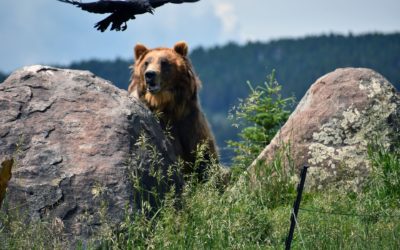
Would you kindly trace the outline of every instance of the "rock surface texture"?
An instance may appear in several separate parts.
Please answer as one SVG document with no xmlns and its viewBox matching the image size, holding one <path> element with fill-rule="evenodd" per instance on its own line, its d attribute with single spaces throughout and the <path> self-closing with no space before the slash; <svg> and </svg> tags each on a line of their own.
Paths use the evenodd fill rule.
<svg viewBox="0 0 400 250">
<path fill-rule="evenodd" d="M 62 225 L 64 234 L 73 242 L 77 239 L 86 240 L 96 233 L 102 225 L 101 216 L 106 217 L 112 225 L 124 220 L 127 211 L 140 208 L 141 201 L 134 183 L 139 183 L 146 190 L 155 189 L 161 196 L 168 189 L 168 185 L 174 184 L 178 189 L 182 183 L 179 174 L 170 172 L 172 178 L 167 178 L 168 168 L 174 164 L 176 157 L 157 122 L 146 107 L 128 96 L 126 91 L 118 89 L 110 83 L 86 71 L 66 70 L 42 66 L 32 66 L 16 71 L 0 85 L 0 163 L 11 158 L 15 159 L 11 178 L 2 208 L 5 212 L 21 211 L 32 219 L 57 219 Z M 153 170 L 159 170 L 157 176 Z M 150 198 L 149 203 L 155 202 Z"/>
<path fill-rule="evenodd" d="M 369 171 L 371 166 L 367 158 L 367 146 L 376 138 L 384 147 L 389 147 L 394 138 L 400 134 L 400 95 L 386 79 L 372 70 L 363 68 L 345 68 L 336 70 L 318 79 L 309 89 L 287 121 L 271 142 L 263 151 L 249 169 L 253 176 L 255 167 L 257 161 L 263 161 L 270 162 L 278 152 L 289 145 L 289 153 L 295 166 L 299 168 L 306 164 L 310 166 L 307 185 L 313 188 L 320 188 L 332 184 L 351 189 L 357 189 L 362 183 Z"/>
</svg>

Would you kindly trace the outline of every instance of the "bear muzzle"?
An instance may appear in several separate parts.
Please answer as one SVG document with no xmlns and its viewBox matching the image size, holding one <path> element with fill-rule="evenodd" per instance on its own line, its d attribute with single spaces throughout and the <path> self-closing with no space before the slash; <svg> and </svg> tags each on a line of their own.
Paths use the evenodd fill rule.
<svg viewBox="0 0 400 250">
<path fill-rule="evenodd" d="M 156 71 L 151 70 L 147 70 L 149 71 L 146 71 L 144 76 L 147 88 L 147 89 L 150 93 L 154 94 L 160 91 L 161 87 L 161 83 L 159 75 Z"/>
</svg>

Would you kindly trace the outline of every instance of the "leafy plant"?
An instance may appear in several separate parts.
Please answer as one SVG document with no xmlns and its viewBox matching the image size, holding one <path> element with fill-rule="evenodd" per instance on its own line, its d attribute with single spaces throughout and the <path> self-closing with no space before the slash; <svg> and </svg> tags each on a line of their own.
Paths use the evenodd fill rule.
<svg viewBox="0 0 400 250">
<path fill-rule="evenodd" d="M 289 107 L 293 104 L 295 98 L 282 98 L 280 93 L 282 88 L 277 81 L 275 77 L 275 70 L 267 77 L 263 85 L 253 87 L 251 83 L 247 82 L 251 92 L 247 98 L 239 100 L 239 105 L 230 111 L 229 119 L 233 122 L 233 126 L 243 129 L 238 135 L 240 141 L 228 141 L 228 146 L 234 149 L 235 155 L 233 159 L 233 165 L 242 169 L 247 167 L 269 143 L 283 124 L 287 120 L 290 113 Z"/>
</svg>

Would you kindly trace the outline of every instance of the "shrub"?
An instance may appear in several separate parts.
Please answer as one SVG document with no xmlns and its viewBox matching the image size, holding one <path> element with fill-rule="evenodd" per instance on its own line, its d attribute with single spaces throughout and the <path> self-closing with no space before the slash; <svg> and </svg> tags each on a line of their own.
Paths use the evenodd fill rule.
<svg viewBox="0 0 400 250">
<path fill-rule="evenodd" d="M 235 155 L 233 158 L 233 167 L 234 172 L 242 172 L 259 154 L 270 142 L 280 128 L 286 121 L 290 114 L 290 108 L 294 102 L 294 98 L 282 98 L 280 93 L 282 88 L 277 81 L 275 77 L 275 71 L 266 77 L 264 84 L 253 88 L 251 83 L 247 82 L 250 89 L 250 93 L 248 97 L 244 99 L 240 99 L 238 106 L 232 108 L 229 115 L 229 119 L 233 122 L 233 126 L 243 129 L 238 135 L 239 141 L 228 141 L 228 146 L 234 150 Z"/>
</svg>

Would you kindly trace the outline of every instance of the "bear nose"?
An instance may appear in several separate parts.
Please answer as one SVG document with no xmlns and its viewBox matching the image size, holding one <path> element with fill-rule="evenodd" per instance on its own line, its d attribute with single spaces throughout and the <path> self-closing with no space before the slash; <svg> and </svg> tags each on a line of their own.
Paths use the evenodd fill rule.
<svg viewBox="0 0 400 250">
<path fill-rule="evenodd" d="M 145 78 L 146 82 L 148 82 L 149 83 L 154 81 L 156 77 L 157 73 L 154 71 L 148 70 L 150 71 L 146 71 L 145 74 Z"/>
</svg>

